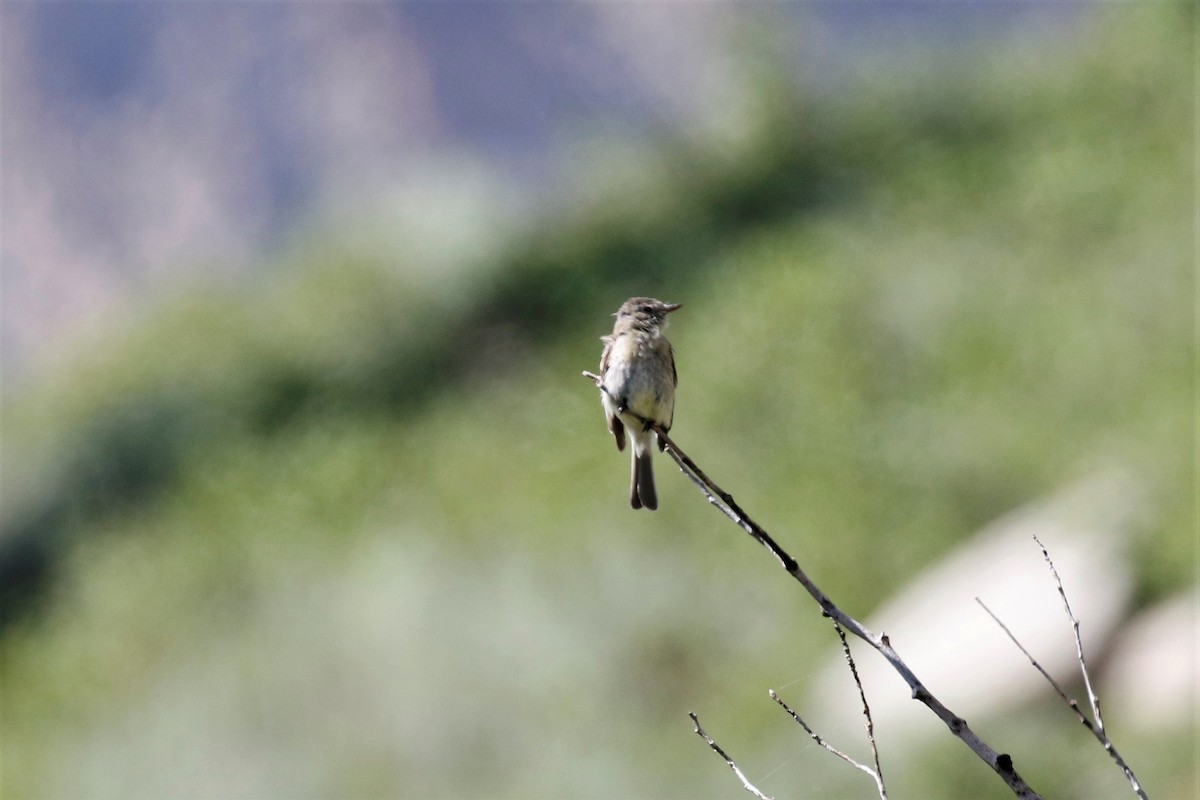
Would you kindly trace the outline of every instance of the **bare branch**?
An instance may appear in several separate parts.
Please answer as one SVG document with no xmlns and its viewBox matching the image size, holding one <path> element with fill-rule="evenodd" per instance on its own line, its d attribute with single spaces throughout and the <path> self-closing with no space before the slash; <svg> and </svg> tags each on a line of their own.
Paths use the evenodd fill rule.
<svg viewBox="0 0 1200 800">
<path fill-rule="evenodd" d="M 1008 627 L 977 597 L 976 601 L 1004 632 L 1052 687 L 1065 704 L 1075 713 L 1080 723 L 1098 740 L 1114 761 L 1122 770 L 1138 797 L 1146 800 L 1147 796 L 1136 776 L 1112 743 L 1105 730 L 1100 713 L 1099 699 L 1093 691 L 1083 652 L 1079 622 L 1071 610 L 1061 579 L 1045 546 L 1035 535 L 1034 540 L 1038 545 L 1053 575 L 1068 618 L 1071 622 L 1076 646 L 1077 656 L 1095 720 L 1089 720 L 1080 707 L 1077 701 L 1069 697 L 1060 686 L 1017 639 Z"/>
<path fill-rule="evenodd" d="M 802 585 L 818 604 L 824 614 L 878 651 L 911 688 L 913 698 L 924 704 L 945 723 L 951 732 L 1001 777 L 1018 798 L 1029 799 L 1041 797 L 1015 772 L 1010 755 L 998 752 L 985 743 L 969 726 L 966 721 L 954 714 L 929 691 L 891 646 L 886 635 L 877 635 L 842 610 L 811 580 L 794 559 L 723 490 L 700 469 L 659 426 L 642 419 L 656 434 L 678 466 L 698 487 L 710 502 L 755 540 L 769 550 L 787 572 Z M 606 391 L 599 377 L 589 372 L 584 372 L 602 391 Z"/>
<path fill-rule="evenodd" d="M 1011 757 L 996 751 L 984 742 L 961 717 L 954 714 L 928 690 L 896 652 L 885 635 L 877 635 L 840 609 L 807 575 L 793 558 L 738 506 L 732 497 L 715 485 L 665 433 L 656 428 L 656 432 L 665 442 L 667 451 L 685 473 L 700 487 L 711 503 L 719 508 L 740 527 L 771 552 L 787 572 L 803 586 L 826 614 L 846 629 L 875 648 L 901 676 L 911 688 L 913 698 L 921 702 L 945 723 L 951 732 L 1001 777 L 1018 798 L 1036 798 L 1041 797 L 1026 784 L 1013 767 Z"/>
<path fill-rule="evenodd" d="M 702 729 L 695 713 L 689 712 L 688 715 L 694 723 L 694 732 L 704 739 L 712 750 L 721 756 L 739 779 L 746 790 L 761 800 L 772 800 L 752 784 L 738 766 L 710 736 Z"/>
<path fill-rule="evenodd" d="M 1076 715 L 1082 725 L 1094 734 L 1098 733 L 1092 723 L 1081 710 L 1078 703 L 1074 699 L 1070 698 L 1055 680 L 1036 660 L 1014 635 L 1011 631 L 981 599 L 976 597 L 976 601 L 983 609 L 997 624 L 1026 657 L 1034 668 L 1038 670 L 1060 697 Z"/>
<path fill-rule="evenodd" d="M 875 782 L 881 800 L 887 800 L 886 791 L 880 773 L 861 763 L 829 744 L 818 734 L 790 707 L 776 693 L 772 688 L 769 692 L 770 697 L 788 713 L 808 734 L 816 743 L 831 753 L 857 769 L 871 776 Z"/>
<path fill-rule="evenodd" d="M 863 706 L 867 736 L 874 760 L 875 768 L 873 773 L 882 800 L 887 800 L 886 788 L 883 780 L 880 760 L 876 742 L 874 736 L 874 725 L 869 706 L 865 696 L 865 692 L 844 631 L 834 620 L 833 624 L 841 642 L 844 654 L 861 699 Z"/>
<path fill-rule="evenodd" d="M 1033 539 L 1037 543 L 1054 578 L 1068 618 L 1072 626 L 1078 660 L 1080 665 L 1083 679 L 1093 713 L 1095 724 L 1099 734 L 1103 737 L 1105 730 L 1099 704 L 1099 699 L 1092 687 L 1089 673 L 1085 661 L 1080 632 L 1080 624 L 1072 611 L 1060 577 L 1052 561 L 1044 544 L 1034 534 Z"/>
</svg>

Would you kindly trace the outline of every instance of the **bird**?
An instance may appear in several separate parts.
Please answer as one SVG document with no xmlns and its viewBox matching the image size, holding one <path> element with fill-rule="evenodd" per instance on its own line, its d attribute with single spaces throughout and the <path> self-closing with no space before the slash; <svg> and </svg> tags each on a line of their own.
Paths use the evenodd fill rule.
<svg viewBox="0 0 1200 800">
<path fill-rule="evenodd" d="M 676 387 L 678 382 L 673 347 L 664 334 L 668 326 L 667 316 L 683 306 L 679 303 L 669 303 L 649 297 L 632 297 L 624 302 L 616 313 L 612 334 L 600 337 L 604 345 L 599 371 L 601 398 L 608 427 L 620 452 L 625 449 L 627 428 L 633 443 L 631 473 L 630 503 L 633 509 L 657 510 L 658 503 L 652 468 L 652 426 L 657 425 L 665 432 L 670 430 L 673 420 Z M 658 448 L 665 449 L 665 443 L 659 437 Z"/>
</svg>

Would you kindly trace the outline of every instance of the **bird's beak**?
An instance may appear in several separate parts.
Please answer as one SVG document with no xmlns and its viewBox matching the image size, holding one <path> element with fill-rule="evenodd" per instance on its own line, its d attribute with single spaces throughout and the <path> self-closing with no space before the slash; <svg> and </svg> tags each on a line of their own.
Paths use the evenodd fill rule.
<svg viewBox="0 0 1200 800">
<path fill-rule="evenodd" d="M 663 306 L 664 313 L 670 313 L 675 311 L 682 307 L 682 303 L 668 303 Z"/>
</svg>

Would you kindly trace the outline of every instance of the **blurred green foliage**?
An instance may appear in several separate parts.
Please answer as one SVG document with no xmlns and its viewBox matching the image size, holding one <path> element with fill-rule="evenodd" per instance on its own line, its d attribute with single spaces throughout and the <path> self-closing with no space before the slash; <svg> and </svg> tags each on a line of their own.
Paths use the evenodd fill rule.
<svg viewBox="0 0 1200 800">
<path fill-rule="evenodd" d="M 4 796 L 730 796 L 739 790 L 687 728 L 693 708 L 763 788 L 779 797 L 866 794 L 856 775 L 806 745 L 765 698 L 766 686 L 804 682 L 831 645 L 827 630 L 758 549 L 739 539 L 659 460 L 663 511 L 632 515 L 623 502 L 627 464 L 606 439 L 594 391 L 577 373 L 595 365 L 611 311 L 628 295 L 646 293 L 686 303 L 672 330 L 682 380 L 674 434 L 854 614 L 866 612 L 978 526 L 1100 464 L 1118 462 L 1146 479 L 1154 508 L 1131 544 L 1143 603 L 1194 581 L 1192 479 L 1193 280 L 1192 9 L 1164 4 L 1111 9 L 1060 49 L 1047 41 L 962 71 L 916 61 L 904 74 L 866 78 L 838 97 L 760 84 L 762 117 L 736 145 L 689 140 L 646 145 L 646 170 L 495 243 L 490 255 L 439 270 L 314 242 L 251 291 L 203 287 L 184 292 L 5 407 L 2 633 Z M 1124 796 L 1120 777 L 1098 748 L 1077 747 L 1067 718 L 997 720 L 998 736 L 1050 738 L 1040 760 L 1018 765 L 1048 795 Z M 896 796 L 1004 796 L 1001 784 L 950 740 L 914 767 L 893 769 Z M 1147 784 L 1187 786 L 1190 749 L 1133 743 L 1134 751 L 1157 753 Z M 831 738 L 857 735 L 856 719 L 822 731 Z"/>
</svg>

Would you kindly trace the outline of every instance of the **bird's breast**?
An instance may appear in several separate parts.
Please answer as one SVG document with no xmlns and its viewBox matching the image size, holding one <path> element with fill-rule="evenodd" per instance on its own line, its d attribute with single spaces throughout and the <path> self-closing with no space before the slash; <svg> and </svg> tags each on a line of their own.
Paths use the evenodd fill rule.
<svg viewBox="0 0 1200 800">
<path fill-rule="evenodd" d="M 639 337 L 626 335 L 614 339 L 603 379 L 606 390 L 613 397 L 621 400 L 632 413 L 655 422 L 664 423 L 671 421 L 674 401 L 674 386 L 671 376 L 669 344 L 666 349 L 656 347 L 654 342 L 644 341 Z"/>
</svg>

